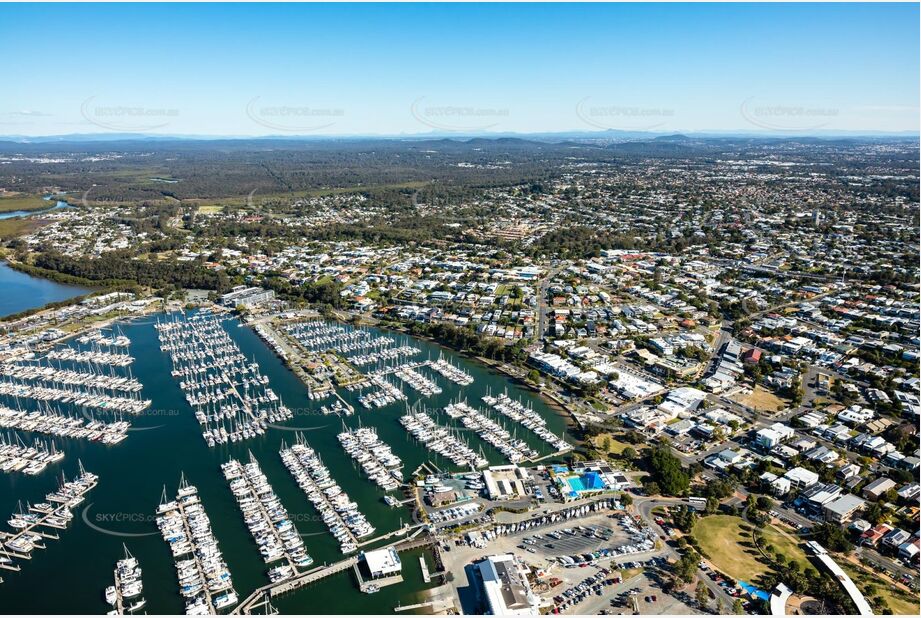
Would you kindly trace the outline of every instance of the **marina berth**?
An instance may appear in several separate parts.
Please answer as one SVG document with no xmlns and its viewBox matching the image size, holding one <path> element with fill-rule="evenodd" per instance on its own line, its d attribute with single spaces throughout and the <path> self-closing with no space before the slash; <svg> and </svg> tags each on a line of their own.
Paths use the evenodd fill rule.
<svg viewBox="0 0 921 618">
<path fill-rule="evenodd" d="M 271 487 L 254 456 L 250 453 L 249 463 L 243 464 L 236 460 L 231 460 L 221 466 L 224 475 L 243 515 L 244 520 L 259 549 L 260 553 L 267 564 L 284 559 L 290 568 L 283 571 L 273 570 L 274 581 L 294 576 L 300 568 L 305 568 L 313 564 L 313 559 L 309 556 L 294 524 L 289 517 L 288 513 Z"/>
<path fill-rule="evenodd" d="M 127 348 L 130 344 L 130 339 L 123 334 L 117 326 L 114 332 L 109 332 L 101 330 L 96 330 L 81 336 L 77 338 L 78 343 L 86 345 L 89 344 L 100 347 L 113 347 L 118 351 Z"/>
<path fill-rule="evenodd" d="M 42 357 L 22 356 L 0 363 L 0 395 L 19 399 L 54 403 L 80 409 L 119 414 L 139 414 L 151 405 L 151 401 L 141 398 L 142 384 L 131 375 L 130 365 L 133 360 L 127 353 L 127 342 L 121 352 L 88 351 L 67 347 L 54 348 Z"/>
<path fill-rule="evenodd" d="M 32 445 L 26 444 L 17 433 L 11 434 L 0 434 L 0 472 L 9 473 L 21 472 L 27 475 L 37 475 L 44 471 L 50 464 L 61 461 L 65 455 L 62 451 L 58 451 L 53 440 L 45 442 L 35 439 Z"/>
<path fill-rule="evenodd" d="M 133 363 L 134 359 L 131 355 L 124 353 L 109 352 L 100 350 L 83 351 L 68 347 L 62 347 L 50 351 L 45 355 L 48 360 L 67 361 L 74 363 L 80 363 L 93 366 L 106 365 L 114 367 L 126 367 Z"/>
<path fill-rule="evenodd" d="M 368 427 L 362 427 L 352 430 L 345 430 L 337 436 L 344 450 L 360 465 L 367 476 L 385 491 L 392 491 L 398 489 L 403 481 L 402 468 L 403 464 L 401 459 L 394 455 L 390 447 L 380 440 L 375 429 Z"/>
<path fill-rule="evenodd" d="M 374 335 L 371 331 L 344 325 L 328 323 L 323 321 L 310 321 L 290 324 L 285 331 L 305 349 L 311 352 L 332 351 L 339 355 L 355 367 L 379 366 L 387 362 L 403 360 L 419 353 L 419 348 L 409 344 L 406 338 L 398 338 L 388 335 Z"/>
<path fill-rule="evenodd" d="M 463 402 L 458 402 L 447 407 L 445 411 L 450 417 L 459 419 L 465 427 L 474 431 L 483 440 L 498 450 L 512 463 L 516 463 L 537 458 L 539 454 L 524 441 L 512 436 L 504 427 L 484 413 L 477 410 Z"/>
<path fill-rule="evenodd" d="M 489 407 L 510 419 L 530 430 L 553 448 L 554 452 L 562 453 L 572 450 L 572 446 L 561 437 L 554 434 L 547 428 L 545 419 L 530 407 L 523 404 L 519 401 L 511 399 L 507 394 L 503 393 L 495 397 L 488 394 L 481 398 Z"/>
<path fill-rule="evenodd" d="M 268 385 L 268 377 L 261 374 L 258 363 L 247 361 L 215 315 L 200 313 L 188 318 L 174 314 L 168 321 L 156 323 L 161 349 L 170 356 L 173 376 L 177 381 L 202 428 L 202 434 L 209 446 L 250 439 L 264 434 L 269 423 L 282 422 L 291 418 L 292 413 Z"/>
<path fill-rule="evenodd" d="M 69 482 L 62 473 L 58 488 L 45 496 L 46 501 L 33 505 L 29 504 L 23 510 L 21 502 L 17 513 L 13 514 L 7 522 L 14 533 L 0 531 L 0 552 L 3 560 L 0 566 L 9 570 L 21 570 L 16 560 L 28 560 L 35 549 L 46 549 L 45 540 L 57 540 L 58 536 L 52 530 L 57 529 L 66 529 L 73 518 L 72 510 L 84 501 L 85 495 L 98 484 L 98 476 L 85 470 L 78 459 L 78 476 Z"/>
<path fill-rule="evenodd" d="M 429 450 L 438 454 L 450 460 L 460 467 L 468 467 L 472 469 L 478 469 L 488 466 L 488 461 L 483 455 L 476 452 L 463 441 L 454 435 L 451 429 L 439 425 L 425 412 L 406 414 L 400 418 L 400 422 L 406 430 Z"/>
<path fill-rule="evenodd" d="M 78 408 L 91 408 L 103 411 L 108 411 L 132 414 L 139 414 L 150 406 L 151 401 L 136 398 L 112 396 L 88 392 L 75 387 L 59 388 L 32 385 L 19 382 L 8 376 L 0 382 L 0 395 L 44 402 L 54 402 L 71 405 Z"/>
<path fill-rule="evenodd" d="M 375 375 L 370 375 L 369 380 L 367 384 L 378 389 L 363 394 L 358 397 L 359 402 L 365 409 L 380 408 L 399 401 L 406 401 L 407 397 L 401 390 L 386 380 L 383 376 Z"/>
<path fill-rule="evenodd" d="M 321 406 L 320 411 L 323 415 L 351 416 L 354 412 L 353 407 L 348 406 L 339 399 L 336 399 L 333 403 L 328 406 L 326 405 Z"/>
<path fill-rule="evenodd" d="M 442 389 L 432 381 L 408 366 L 404 366 L 393 371 L 394 374 L 414 390 L 423 396 L 428 396 L 437 395 L 442 393 Z"/>
<path fill-rule="evenodd" d="M 187 483 L 183 474 L 175 500 L 167 501 L 165 490 L 157 511 L 156 523 L 163 539 L 168 543 L 175 562 L 180 592 L 185 602 L 186 615 L 202 615 L 215 614 L 236 604 L 238 600 L 230 574 L 211 528 L 210 520 L 199 498 L 197 488 Z"/>
<path fill-rule="evenodd" d="M 6 363 L 0 366 L 0 370 L 7 377 L 23 381 L 31 381 L 40 385 L 48 385 L 55 387 L 80 386 L 93 391 L 111 391 L 119 393 L 139 393 L 142 389 L 142 385 L 138 380 L 124 376 L 106 375 L 92 371 L 79 371 L 56 368 L 50 365 Z"/>
<path fill-rule="evenodd" d="M 467 386 L 473 383 L 474 379 L 465 371 L 457 367 L 440 357 L 437 361 L 429 361 L 428 365 L 431 369 L 453 382 L 461 386 Z"/>
<path fill-rule="evenodd" d="M 375 529 L 358 509 L 358 505 L 348 496 L 334 480 L 316 452 L 305 443 L 302 436 L 298 435 L 296 443 L 291 448 L 283 444 L 280 453 L 283 462 L 321 516 L 324 523 L 339 543 L 342 553 L 351 553 L 357 551 L 359 539 L 372 535 Z"/>
<path fill-rule="evenodd" d="M 39 410 L 31 411 L 16 410 L 0 405 L 0 428 L 15 429 L 52 436 L 88 440 L 108 444 L 117 444 L 125 439 L 131 424 L 123 420 L 105 422 L 86 418 L 75 417 L 51 410 L 45 403 Z"/>
<path fill-rule="evenodd" d="M 113 610 L 107 613 L 114 615 L 132 614 L 139 611 L 145 607 L 146 603 L 145 599 L 141 596 L 143 592 L 142 571 L 136 558 L 128 550 L 124 544 L 124 558 L 117 561 L 114 571 L 114 585 L 107 587 L 104 592 L 104 596 L 107 603 L 113 606 Z"/>
</svg>

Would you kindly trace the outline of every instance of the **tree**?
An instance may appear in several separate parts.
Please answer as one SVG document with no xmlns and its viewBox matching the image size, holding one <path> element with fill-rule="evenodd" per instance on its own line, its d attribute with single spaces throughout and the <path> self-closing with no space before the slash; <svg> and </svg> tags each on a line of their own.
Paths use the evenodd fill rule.
<svg viewBox="0 0 921 618">
<path fill-rule="evenodd" d="M 636 458 L 637 454 L 636 450 L 630 446 L 624 448 L 621 455 L 625 460 L 630 461 Z"/>
<path fill-rule="evenodd" d="M 845 552 L 853 550 L 853 546 L 847 537 L 845 531 L 839 526 L 828 523 L 824 523 L 818 525 L 813 528 L 813 535 L 816 541 L 832 552 Z"/>
<path fill-rule="evenodd" d="M 705 510 L 706 513 L 711 515 L 717 512 L 720 503 L 718 498 L 711 496 L 707 498 Z"/>
<path fill-rule="evenodd" d="M 655 481 L 659 484 L 664 494 L 674 496 L 684 495 L 688 490 L 690 485 L 690 477 L 684 470 L 679 459 L 673 455 L 668 447 L 660 446 L 654 450 L 650 457 L 650 463 Z"/>
<path fill-rule="evenodd" d="M 703 581 L 698 581 L 695 591 L 695 599 L 698 605 L 702 609 L 706 609 L 707 603 L 709 599 L 709 592 L 706 586 Z"/>
<path fill-rule="evenodd" d="M 736 598 L 733 604 L 733 613 L 739 615 L 744 614 L 745 612 L 743 604 L 741 599 Z"/>
<path fill-rule="evenodd" d="M 661 491 L 660 486 L 654 481 L 644 483 L 643 487 L 645 494 L 649 496 L 653 496 L 660 495 Z"/>
<path fill-rule="evenodd" d="M 692 548 L 688 548 L 686 552 L 681 557 L 674 567 L 675 573 L 679 580 L 686 584 L 690 583 L 694 579 L 697 569 L 698 557 L 696 553 Z"/>
<path fill-rule="evenodd" d="M 609 435 L 606 435 L 602 438 L 600 446 L 606 456 L 610 452 L 611 444 L 611 439 Z"/>
</svg>

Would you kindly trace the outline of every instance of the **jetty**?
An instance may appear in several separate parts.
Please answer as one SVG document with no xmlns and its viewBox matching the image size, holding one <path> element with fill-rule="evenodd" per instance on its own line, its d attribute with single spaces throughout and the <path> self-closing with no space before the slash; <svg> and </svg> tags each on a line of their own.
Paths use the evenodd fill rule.
<svg viewBox="0 0 921 618">
<path fill-rule="evenodd" d="M 359 561 L 359 556 L 351 556 L 332 564 L 319 566 L 296 577 L 280 582 L 265 585 L 255 590 L 230 613 L 235 614 L 254 614 L 253 610 L 263 605 L 266 593 L 272 598 L 309 585 L 326 578 L 356 567 Z M 399 552 L 407 551 L 435 544 L 434 538 L 427 536 L 398 543 L 393 547 Z"/>
<path fill-rule="evenodd" d="M 37 549 L 45 549 L 44 540 L 58 540 L 58 535 L 50 530 L 65 530 L 73 518 L 72 510 L 83 501 L 85 495 L 98 484 L 98 476 L 85 470 L 78 460 L 79 474 L 76 479 L 69 481 L 63 475 L 58 489 L 46 495 L 46 502 L 28 506 L 27 513 L 21 510 L 10 518 L 9 525 L 17 531 L 13 533 L 0 532 L 0 543 L 2 543 L 2 556 L 0 556 L 0 568 L 17 571 L 20 569 L 12 559 L 27 560 L 31 559 L 31 552 Z"/>
</svg>

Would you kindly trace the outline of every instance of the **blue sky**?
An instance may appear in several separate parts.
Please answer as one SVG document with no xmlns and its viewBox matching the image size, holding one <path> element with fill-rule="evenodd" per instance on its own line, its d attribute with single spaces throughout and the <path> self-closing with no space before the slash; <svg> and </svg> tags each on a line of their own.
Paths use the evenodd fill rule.
<svg viewBox="0 0 921 618">
<path fill-rule="evenodd" d="M 917 4 L 560 5 L 540 4 L 471 5 L 335 5 L 251 4 L 5 5 L 0 5 L 0 47 L 4 84 L 0 102 L 0 134 L 40 135 L 124 131 L 178 134 L 267 135 L 362 135 L 440 132 L 515 132 L 623 130 L 817 133 L 825 131 L 918 131 L 919 107 L 919 8 Z"/>
</svg>

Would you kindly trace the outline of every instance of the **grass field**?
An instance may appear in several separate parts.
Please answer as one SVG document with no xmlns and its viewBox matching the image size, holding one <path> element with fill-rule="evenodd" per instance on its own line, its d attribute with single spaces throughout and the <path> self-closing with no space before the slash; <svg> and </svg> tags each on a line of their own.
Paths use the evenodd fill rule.
<svg viewBox="0 0 921 618">
<path fill-rule="evenodd" d="M 793 559 L 798 563 L 803 570 L 810 568 L 814 568 L 799 544 L 799 540 L 793 535 L 774 525 L 768 524 L 762 530 L 765 545 L 772 545 L 776 551 L 783 555 L 786 561 Z"/>
<path fill-rule="evenodd" d="M 699 519 L 694 527 L 693 534 L 703 550 L 707 553 L 709 562 L 720 571 L 734 578 L 755 584 L 758 577 L 770 572 L 765 560 L 754 544 L 751 533 L 742 529 L 743 519 L 728 515 L 711 515 Z M 797 544 L 795 538 L 770 524 L 763 528 L 765 543 L 772 545 L 789 560 L 794 559 L 805 568 L 810 564 L 804 552 Z"/>
<path fill-rule="evenodd" d="M 29 211 L 34 210 L 40 210 L 54 205 L 53 203 L 43 200 L 41 196 L 35 195 L 16 195 L 7 197 L 0 197 L 0 213 L 4 213 L 21 210 Z"/>
<path fill-rule="evenodd" d="M 608 452 L 610 454 L 620 456 L 627 447 L 632 447 L 638 454 L 645 445 L 632 445 L 628 443 L 617 440 L 612 433 L 602 433 L 592 439 L 592 443 L 597 449 L 602 450 L 601 444 L 606 436 L 610 441 Z"/>
<path fill-rule="evenodd" d="M 13 218 L 9 219 L 0 220 L 0 239 L 9 239 L 26 234 L 36 229 L 42 225 L 42 222 L 33 218 Z"/>
<path fill-rule="evenodd" d="M 775 412 L 786 407 L 787 403 L 772 392 L 759 385 L 753 389 L 752 393 L 738 398 L 738 402 L 759 411 L 764 411 Z"/>
</svg>

